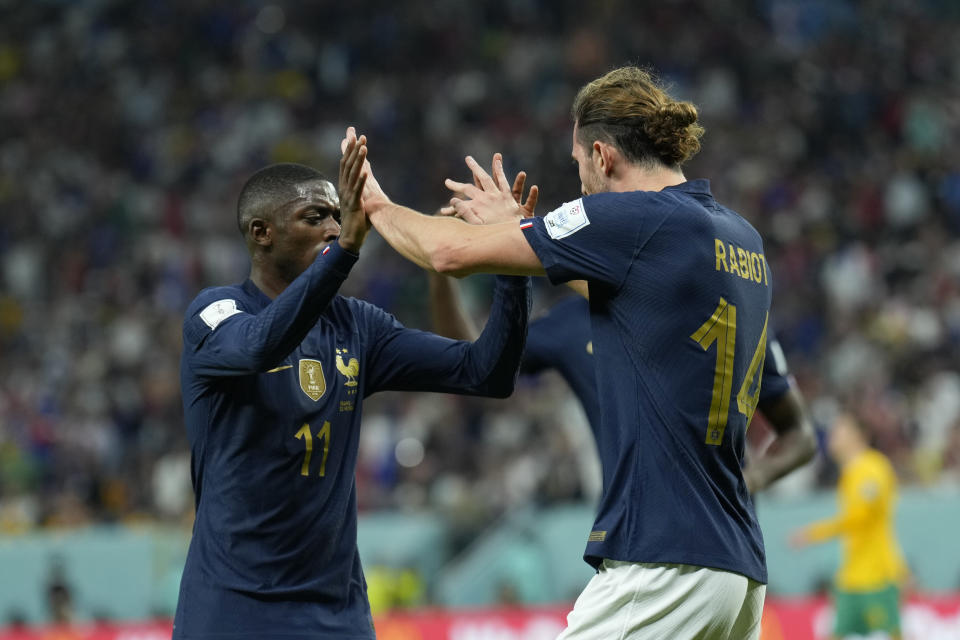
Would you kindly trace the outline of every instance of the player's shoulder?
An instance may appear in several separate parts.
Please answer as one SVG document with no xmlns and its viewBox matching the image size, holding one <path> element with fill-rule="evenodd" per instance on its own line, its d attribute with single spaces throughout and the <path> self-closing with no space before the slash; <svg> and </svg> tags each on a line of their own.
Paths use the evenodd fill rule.
<svg viewBox="0 0 960 640">
<path fill-rule="evenodd" d="M 895 472 L 892 464 L 889 458 L 881 452 L 875 449 L 870 449 L 861 457 L 861 465 L 864 473 L 881 477 L 895 477 Z"/>
<path fill-rule="evenodd" d="M 711 193 L 709 180 L 697 179 L 666 187 L 658 191 L 638 191 L 598 193 L 582 198 L 587 214 L 612 213 L 641 213 L 643 218 L 662 216 L 664 220 L 673 226 L 704 227 L 742 227 L 743 231 L 759 237 L 752 225 L 738 212 L 717 202 Z"/>
<path fill-rule="evenodd" d="M 245 312 L 250 313 L 255 311 L 249 296 L 239 284 L 228 286 L 219 286 L 203 289 L 188 306 L 183 319 L 183 334 L 185 342 L 191 344 L 200 342 L 206 334 L 214 330 L 225 320 L 231 317 Z"/>
<path fill-rule="evenodd" d="M 189 318 L 199 313 L 204 309 L 212 305 L 222 301 L 226 304 L 232 304 L 239 308 L 243 306 L 248 300 L 248 296 L 240 285 L 228 285 L 209 287 L 201 290 L 188 306 L 185 314 L 185 318 Z"/>
<path fill-rule="evenodd" d="M 635 213 L 641 209 L 646 213 L 653 208 L 662 207 L 666 209 L 674 209 L 681 201 L 675 195 L 661 191 L 627 191 L 625 192 L 605 192 L 582 196 L 577 202 L 581 202 L 588 212 L 595 212 L 600 211 L 612 213 Z"/>
<path fill-rule="evenodd" d="M 843 475 L 849 479 L 850 487 L 858 487 L 865 484 L 881 486 L 895 481 L 895 474 L 892 465 L 887 457 L 875 449 L 869 449 L 856 457 L 845 471 Z"/>
<path fill-rule="evenodd" d="M 708 180 L 699 179 L 686 181 L 679 184 L 668 186 L 659 190 L 644 190 L 597 193 L 583 198 L 594 205 L 631 208 L 640 205 L 646 208 L 653 207 L 661 207 L 670 210 L 680 207 L 718 207 L 719 205 L 713 197 Z"/>
<path fill-rule="evenodd" d="M 563 204 L 543 217 L 545 229 L 553 239 L 561 239 L 591 225 L 599 225 L 595 228 L 607 229 L 619 234 L 624 233 L 629 235 L 629 230 L 646 227 L 652 222 L 654 228 L 679 205 L 676 201 L 657 192 L 641 191 L 605 192 L 586 195 Z"/>
<path fill-rule="evenodd" d="M 339 312 L 348 312 L 354 314 L 372 314 L 385 313 L 379 306 L 364 300 L 349 296 L 337 295 L 331 303 L 330 309 Z"/>
<path fill-rule="evenodd" d="M 394 324 L 396 320 L 394 316 L 375 304 L 357 298 L 337 295 L 332 302 L 324 315 L 329 319 L 338 323 L 348 323 L 369 328 L 386 324 Z"/>
</svg>

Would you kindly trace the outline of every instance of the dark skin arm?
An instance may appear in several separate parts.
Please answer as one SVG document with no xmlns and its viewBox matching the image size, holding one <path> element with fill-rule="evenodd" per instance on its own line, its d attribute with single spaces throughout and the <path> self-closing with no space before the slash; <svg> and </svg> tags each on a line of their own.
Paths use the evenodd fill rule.
<svg viewBox="0 0 960 640">
<path fill-rule="evenodd" d="M 752 461 L 744 471 L 744 476 L 748 490 L 752 493 L 761 491 L 780 478 L 812 460 L 816 453 L 817 447 L 813 424 L 806 410 L 802 396 L 792 383 L 787 392 L 780 396 L 760 403 L 758 408 L 770 424 L 776 434 L 776 438 L 762 455 Z"/>
</svg>

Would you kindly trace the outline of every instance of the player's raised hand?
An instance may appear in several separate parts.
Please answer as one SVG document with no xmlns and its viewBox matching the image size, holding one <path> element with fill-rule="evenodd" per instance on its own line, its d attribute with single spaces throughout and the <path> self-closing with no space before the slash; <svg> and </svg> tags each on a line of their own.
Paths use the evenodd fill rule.
<svg viewBox="0 0 960 640">
<path fill-rule="evenodd" d="M 367 148 L 365 136 L 356 137 L 352 130 L 348 130 L 348 134 L 342 147 L 342 156 L 340 161 L 338 190 L 340 199 L 341 219 L 341 228 L 339 242 L 343 248 L 357 253 L 370 227 L 363 205 L 363 194 L 369 175 L 363 170 L 366 163 Z"/>
<path fill-rule="evenodd" d="M 368 213 L 373 209 L 390 203 L 390 199 L 383 190 L 373 174 L 371 164 L 365 154 L 362 163 L 362 171 L 366 176 L 366 180 L 363 186 L 362 195 L 362 202 L 363 210 Z M 343 155 L 341 159 L 341 168 L 349 146 L 351 140 L 357 140 L 356 129 L 351 126 L 347 128 L 345 136 L 341 141 L 341 151 Z M 364 140 L 363 145 L 366 146 L 366 136 L 360 136 Z"/>
<path fill-rule="evenodd" d="M 511 187 L 503 170 L 502 155 L 498 153 L 493 156 L 492 169 L 492 177 L 471 157 L 467 156 L 466 161 L 473 174 L 473 184 L 462 183 L 449 179 L 445 181 L 446 186 L 456 193 L 463 194 L 465 198 L 454 196 L 450 201 L 450 206 L 443 208 L 440 212 L 445 215 L 453 215 L 473 224 L 488 224 L 508 221 L 533 215 L 538 197 L 538 188 L 532 185 L 526 201 L 522 200 L 526 176 L 525 172 L 519 172 Z"/>
<path fill-rule="evenodd" d="M 538 201 L 539 193 L 538 185 L 532 185 L 528 193 L 525 201 L 523 200 L 524 188 L 527 175 L 524 171 L 519 171 L 515 179 L 512 190 L 512 194 L 514 199 L 524 212 L 524 217 L 533 217 L 535 212 L 535 208 Z M 499 169 L 502 175 L 502 162 Z M 507 177 L 503 175 L 504 180 Z"/>
</svg>

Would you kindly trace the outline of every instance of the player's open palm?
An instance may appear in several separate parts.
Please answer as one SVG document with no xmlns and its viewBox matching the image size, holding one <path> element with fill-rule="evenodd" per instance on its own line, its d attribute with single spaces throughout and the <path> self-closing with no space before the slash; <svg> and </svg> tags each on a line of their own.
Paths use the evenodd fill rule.
<svg viewBox="0 0 960 640">
<path fill-rule="evenodd" d="M 358 251 L 370 226 L 363 207 L 363 193 L 369 177 L 363 170 L 366 159 L 367 149 L 365 136 L 357 138 L 352 130 L 348 130 L 348 135 L 341 147 L 343 154 L 340 161 L 338 190 L 340 199 L 341 218 L 340 244 L 347 250 Z"/>
<path fill-rule="evenodd" d="M 368 212 L 377 207 L 389 204 L 390 200 L 373 174 L 372 167 L 365 153 L 361 163 L 361 171 L 366 177 L 361 194 L 363 210 Z M 351 126 L 347 128 L 345 138 L 341 140 L 341 152 L 346 158 L 347 150 L 352 140 L 357 140 L 355 128 Z M 360 136 L 364 149 L 366 146 L 366 135 Z M 344 162 L 341 158 L 341 167 Z"/>
<path fill-rule="evenodd" d="M 450 206 L 441 209 L 443 215 L 453 215 L 473 224 L 494 224 L 533 216 L 538 198 L 538 186 L 532 186 L 524 202 L 523 197 L 526 176 L 525 172 L 519 172 L 511 186 L 504 173 L 502 156 L 497 152 L 492 159 L 492 177 L 471 157 L 467 156 L 466 161 L 473 174 L 473 184 L 463 183 L 448 179 L 444 182 L 450 190 L 465 197 L 451 197 Z"/>
</svg>

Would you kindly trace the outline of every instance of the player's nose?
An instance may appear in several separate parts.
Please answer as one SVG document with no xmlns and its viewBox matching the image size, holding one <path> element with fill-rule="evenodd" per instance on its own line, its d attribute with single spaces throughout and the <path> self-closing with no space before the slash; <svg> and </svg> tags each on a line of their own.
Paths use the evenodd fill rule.
<svg viewBox="0 0 960 640">
<path fill-rule="evenodd" d="M 340 224 L 333 220 L 330 220 L 330 224 L 327 225 L 324 232 L 324 240 L 327 242 L 332 242 L 338 238 L 340 234 L 341 229 Z"/>
</svg>

